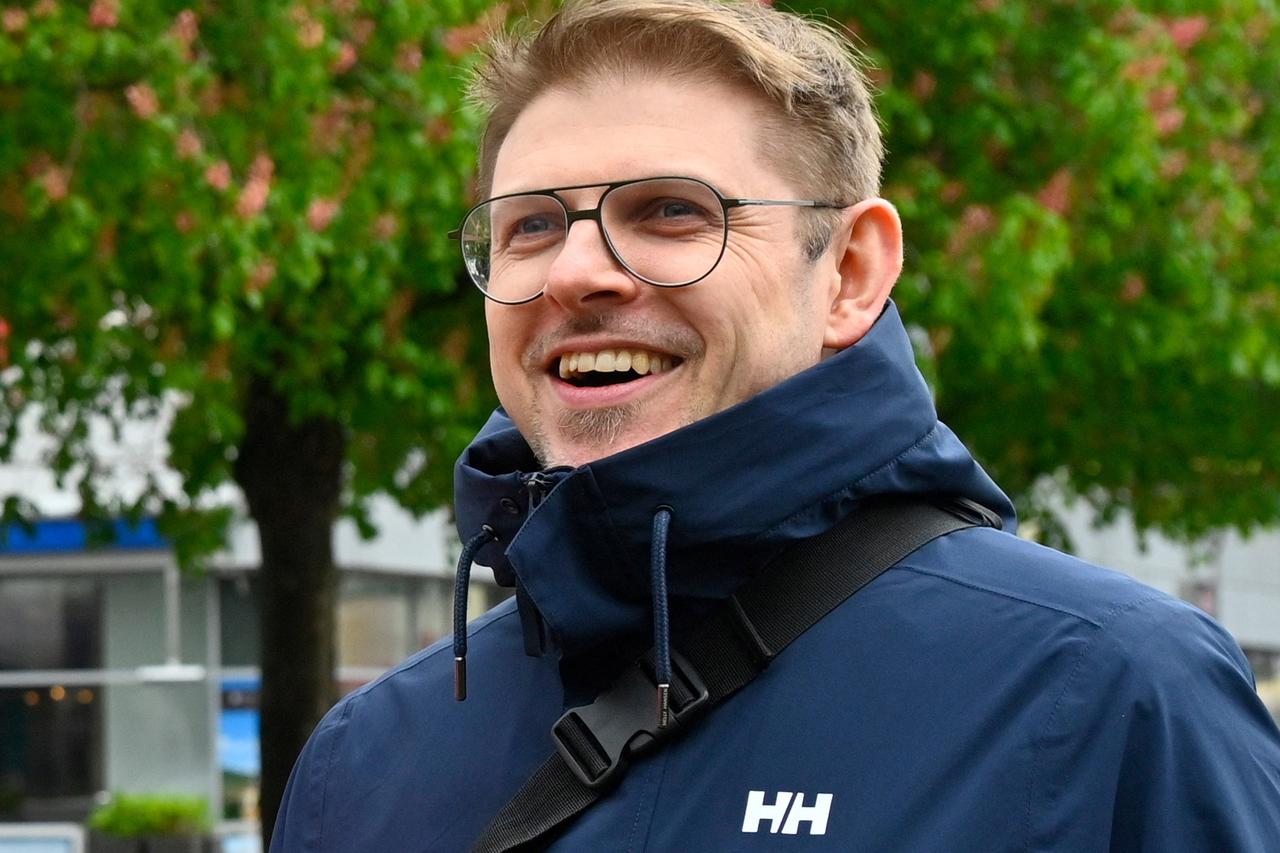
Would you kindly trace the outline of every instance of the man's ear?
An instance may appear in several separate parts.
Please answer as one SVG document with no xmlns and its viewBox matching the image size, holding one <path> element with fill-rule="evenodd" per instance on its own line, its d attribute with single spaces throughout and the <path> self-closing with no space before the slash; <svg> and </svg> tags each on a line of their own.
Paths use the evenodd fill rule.
<svg viewBox="0 0 1280 853">
<path fill-rule="evenodd" d="M 829 250 L 833 255 L 834 264 L 829 281 L 830 305 L 822 346 L 828 350 L 844 349 L 862 338 L 880 315 L 901 272 L 903 263 L 903 240 L 901 222 L 895 207 L 885 199 L 873 198 L 861 202 L 847 210 L 840 220 Z"/>
</svg>

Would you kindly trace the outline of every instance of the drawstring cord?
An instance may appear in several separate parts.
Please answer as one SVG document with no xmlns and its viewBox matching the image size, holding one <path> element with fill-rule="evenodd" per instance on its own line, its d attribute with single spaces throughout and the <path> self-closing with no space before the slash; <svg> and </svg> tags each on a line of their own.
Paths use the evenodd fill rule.
<svg viewBox="0 0 1280 853">
<path fill-rule="evenodd" d="M 667 584 L 667 559 L 668 537 L 672 512 L 671 507 L 663 505 L 658 507 L 654 514 L 651 547 L 651 592 L 653 601 L 654 637 L 654 663 L 658 694 L 658 728 L 664 728 L 669 724 L 670 714 L 669 694 L 672 677 L 670 642 L 670 623 Z"/>
<path fill-rule="evenodd" d="M 664 728 L 670 723 L 670 689 L 672 678 L 670 639 L 670 621 L 667 579 L 667 556 L 670 525 L 673 513 L 671 507 L 664 505 L 657 508 L 653 517 L 650 579 L 653 608 L 654 672 L 657 684 L 658 728 Z M 486 543 L 499 539 L 496 533 L 487 523 L 480 531 L 465 543 L 459 558 L 455 580 L 453 607 L 453 647 L 455 666 L 455 700 L 464 701 L 467 696 L 466 654 L 467 650 L 466 618 L 470 574 L 475 555 Z"/>
<path fill-rule="evenodd" d="M 467 696 L 466 662 L 467 644 L 466 624 L 467 620 L 469 583 L 472 564 L 477 551 L 490 541 L 496 541 L 498 537 L 493 528 L 485 524 L 477 534 L 467 541 L 462 550 L 456 571 L 453 604 L 453 647 L 455 666 L 455 701 L 464 701 Z"/>
</svg>

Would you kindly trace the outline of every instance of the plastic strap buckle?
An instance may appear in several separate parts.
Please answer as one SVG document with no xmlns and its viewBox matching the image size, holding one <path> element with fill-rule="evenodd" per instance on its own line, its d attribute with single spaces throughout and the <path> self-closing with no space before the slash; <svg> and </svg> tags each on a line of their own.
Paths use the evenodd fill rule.
<svg viewBox="0 0 1280 853">
<path fill-rule="evenodd" d="M 626 770 L 631 757 L 640 754 L 680 730 L 681 726 L 709 703 L 709 691 L 701 678 L 681 655 L 672 650 L 673 679 L 670 712 L 666 727 L 660 727 L 654 704 L 656 685 L 651 668 L 642 661 L 631 666 L 603 693 L 592 704 L 570 709 L 555 723 L 551 733 L 558 752 L 574 774 L 583 784 L 593 789 L 605 787 Z"/>
</svg>

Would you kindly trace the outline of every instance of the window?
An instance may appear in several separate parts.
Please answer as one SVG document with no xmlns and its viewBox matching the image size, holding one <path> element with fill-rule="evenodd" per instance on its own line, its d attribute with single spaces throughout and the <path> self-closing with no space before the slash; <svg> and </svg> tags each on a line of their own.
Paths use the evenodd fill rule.
<svg viewBox="0 0 1280 853">
<path fill-rule="evenodd" d="M 102 653 L 101 632 L 102 615 L 101 588 L 97 581 L 81 578 L 17 578 L 0 578 L 0 671 L 15 670 L 91 669 L 101 666 Z"/>
<path fill-rule="evenodd" d="M 35 679 L 30 685 L 0 687 L 0 818 L 25 818 L 38 804 L 47 809 L 52 801 L 89 797 L 102 786 L 102 691 L 98 685 L 37 683 L 41 671 L 98 668 L 102 661 L 102 590 L 99 582 L 83 578 L 10 578 L 0 578 L 0 673 L 12 675 L 30 671 Z"/>
</svg>

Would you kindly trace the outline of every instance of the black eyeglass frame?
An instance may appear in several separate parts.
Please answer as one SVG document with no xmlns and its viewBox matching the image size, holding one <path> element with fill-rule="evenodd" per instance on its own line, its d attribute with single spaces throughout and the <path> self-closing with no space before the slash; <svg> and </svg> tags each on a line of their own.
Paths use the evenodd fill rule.
<svg viewBox="0 0 1280 853">
<path fill-rule="evenodd" d="M 575 223 L 582 220 L 594 221 L 612 258 L 627 272 L 641 281 L 653 286 L 671 288 L 685 287 L 697 283 L 712 273 L 721 261 L 726 250 L 729 231 L 729 210 L 740 207 L 755 206 L 788 206 L 815 209 L 843 209 L 851 205 L 813 200 L 791 200 L 740 198 L 727 198 L 712 185 L 700 179 L 677 175 L 665 175 L 602 183 L 592 183 L 510 193 L 485 199 L 470 208 L 464 216 L 459 227 L 448 232 L 447 238 L 458 241 L 462 252 L 462 233 L 471 215 L 481 208 L 493 202 L 515 197 L 542 196 L 553 198 L 565 211 L 566 235 Z M 703 186 L 719 200 L 723 215 L 721 248 L 715 260 L 705 272 L 695 278 L 683 282 L 667 283 L 654 280 L 640 274 L 624 261 L 615 247 L 602 218 L 601 210 L 607 198 L 614 190 L 631 185 L 661 180 L 675 180 L 686 181 Z M 605 187 L 595 207 L 572 210 L 558 192 Z M 470 279 L 486 298 L 504 305 L 521 305 L 532 301 L 545 294 L 545 286 L 532 296 L 517 300 L 504 300 L 493 296 L 478 282 L 467 264 L 467 257 L 463 251 L 463 259 Z"/>
</svg>

